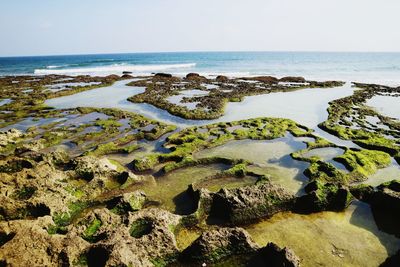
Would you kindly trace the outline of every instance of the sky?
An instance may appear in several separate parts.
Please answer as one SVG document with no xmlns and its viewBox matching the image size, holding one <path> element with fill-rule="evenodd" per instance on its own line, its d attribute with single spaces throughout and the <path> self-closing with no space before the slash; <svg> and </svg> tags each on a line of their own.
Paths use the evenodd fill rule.
<svg viewBox="0 0 400 267">
<path fill-rule="evenodd" d="M 0 56 L 45 55 L 109 53 L 189 51 L 374 51 L 393 52 L 400 51 L 400 15 L 400 0 L 233 0 L 51 0 L 0 0 Z"/>
</svg>

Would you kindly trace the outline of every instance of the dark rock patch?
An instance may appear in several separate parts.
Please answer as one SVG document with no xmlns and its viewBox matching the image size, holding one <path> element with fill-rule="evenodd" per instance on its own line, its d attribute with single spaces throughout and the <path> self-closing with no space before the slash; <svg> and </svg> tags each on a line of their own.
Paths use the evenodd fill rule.
<svg viewBox="0 0 400 267">
<path fill-rule="evenodd" d="M 109 260 L 110 252 L 104 247 L 100 246 L 97 246 L 90 248 L 87 254 L 87 261 L 88 267 L 103 267 L 106 265 L 108 258 Z"/>
<path fill-rule="evenodd" d="M 400 266 L 400 249 L 396 254 L 386 259 L 380 266 L 381 267 L 396 267 Z"/>
<path fill-rule="evenodd" d="M 12 240 L 16 234 L 14 233 L 9 233 L 9 234 L 2 232 L 0 232 L 0 247 L 4 245 L 6 243 Z"/>
</svg>

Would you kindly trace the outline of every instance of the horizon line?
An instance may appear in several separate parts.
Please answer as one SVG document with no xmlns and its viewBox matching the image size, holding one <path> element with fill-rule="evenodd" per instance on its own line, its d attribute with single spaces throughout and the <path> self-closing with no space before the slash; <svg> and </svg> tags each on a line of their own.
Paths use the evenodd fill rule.
<svg viewBox="0 0 400 267">
<path fill-rule="evenodd" d="M 36 57 L 47 57 L 70 56 L 84 56 L 105 55 L 142 54 L 152 54 L 185 53 L 380 53 L 385 54 L 396 53 L 400 53 L 400 51 L 339 51 L 331 50 L 327 51 L 319 50 L 188 50 L 186 51 L 158 51 L 124 52 L 110 52 L 88 53 L 83 53 L 49 54 L 27 55 L 20 55 L 0 56 L 0 58 L 13 58 Z"/>
</svg>

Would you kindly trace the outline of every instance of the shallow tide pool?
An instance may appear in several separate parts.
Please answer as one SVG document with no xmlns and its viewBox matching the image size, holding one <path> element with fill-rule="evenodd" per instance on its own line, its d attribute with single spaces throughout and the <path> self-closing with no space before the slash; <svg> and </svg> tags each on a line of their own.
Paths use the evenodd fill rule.
<svg viewBox="0 0 400 267">
<path fill-rule="evenodd" d="M 366 181 L 362 183 L 368 184 L 373 186 L 377 186 L 381 184 L 389 181 L 396 180 L 400 179 L 400 166 L 393 158 L 392 161 L 391 165 L 385 168 L 379 169 L 378 168 L 377 172 L 370 176 L 369 176 L 367 181 Z"/>
<path fill-rule="evenodd" d="M 277 214 L 270 219 L 262 221 L 256 224 L 244 227 L 259 245 L 264 246 L 269 242 L 273 242 L 282 247 L 289 246 L 302 260 L 302 266 L 379 266 L 389 255 L 393 255 L 400 247 L 400 240 L 393 236 L 380 231 L 375 224 L 371 211 L 368 205 L 360 202 L 356 202 L 343 212 L 324 212 L 308 215 L 295 214 L 288 212 Z"/>
<path fill-rule="evenodd" d="M 170 114 L 166 111 L 157 108 L 151 105 L 140 103 L 134 103 L 127 101 L 128 97 L 144 92 L 144 88 L 127 86 L 125 85 L 130 81 L 120 81 L 108 87 L 99 88 L 67 96 L 51 99 L 46 101 L 47 105 L 57 108 L 73 108 L 81 106 L 104 107 L 111 107 L 118 108 L 139 113 L 150 118 L 184 127 L 196 125 L 203 125 L 216 122 L 223 122 L 239 120 L 260 117 L 279 117 L 292 119 L 299 123 L 314 129 L 316 129 L 318 124 L 326 119 L 328 115 L 326 110 L 330 101 L 347 96 L 351 95 L 354 90 L 349 83 L 341 87 L 324 89 L 317 88 L 296 90 L 288 92 L 279 92 L 262 95 L 250 96 L 246 97 L 242 102 L 234 103 L 228 103 L 226 107 L 225 114 L 220 119 L 206 121 L 186 120 Z"/>
<path fill-rule="evenodd" d="M 211 165 L 189 167 L 176 170 L 156 178 L 154 183 L 147 183 L 140 187 L 151 201 L 155 201 L 159 203 L 161 207 L 178 214 L 187 214 L 192 212 L 194 207 L 190 197 L 185 193 L 190 184 L 199 182 L 203 180 L 207 179 L 221 171 L 229 168 L 229 165 L 219 164 L 213 164 Z M 223 180 L 220 185 L 221 186 L 225 185 Z"/>
<path fill-rule="evenodd" d="M 387 96 L 383 96 L 377 95 L 367 100 L 366 104 L 371 107 L 375 108 L 377 111 L 383 115 L 387 116 L 400 120 L 400 97 Z"/>
<path fill-rule="evenodd" d="M 194 155 L 195 158 L 200 158 L 216 156 L 220 157 L 244 159 L 255 164 L 249 166 L 249 170 L 259 174 L 264 174 L 269 176 L 272 182 L 278 184 L 295 193 L 300 193 L 308 180 L 303 173 L 309 163 L 294 160 L 290 157 L 290 153 L 306 148 L 306 144 L 289 134 L 287 136 L 273 140 L 248 140 L 232 141 L 218 147 L 202 150 Z"/>
</svg>

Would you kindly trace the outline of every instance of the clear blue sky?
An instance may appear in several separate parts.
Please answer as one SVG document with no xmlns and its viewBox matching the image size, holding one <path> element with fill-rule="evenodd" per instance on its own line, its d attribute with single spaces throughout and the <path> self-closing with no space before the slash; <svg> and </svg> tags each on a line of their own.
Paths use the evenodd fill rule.
<svg viewBox="0 0 400 267">
<path fill-rule="evenodd" d="M 74 0 L 0 0 L 0 56 L 97 53 L 139 52 L 150 51 L 238 51 L 244 50 L 281 51 L 400 51 L 400 0 L 245 0 Z"/>
</svg>

